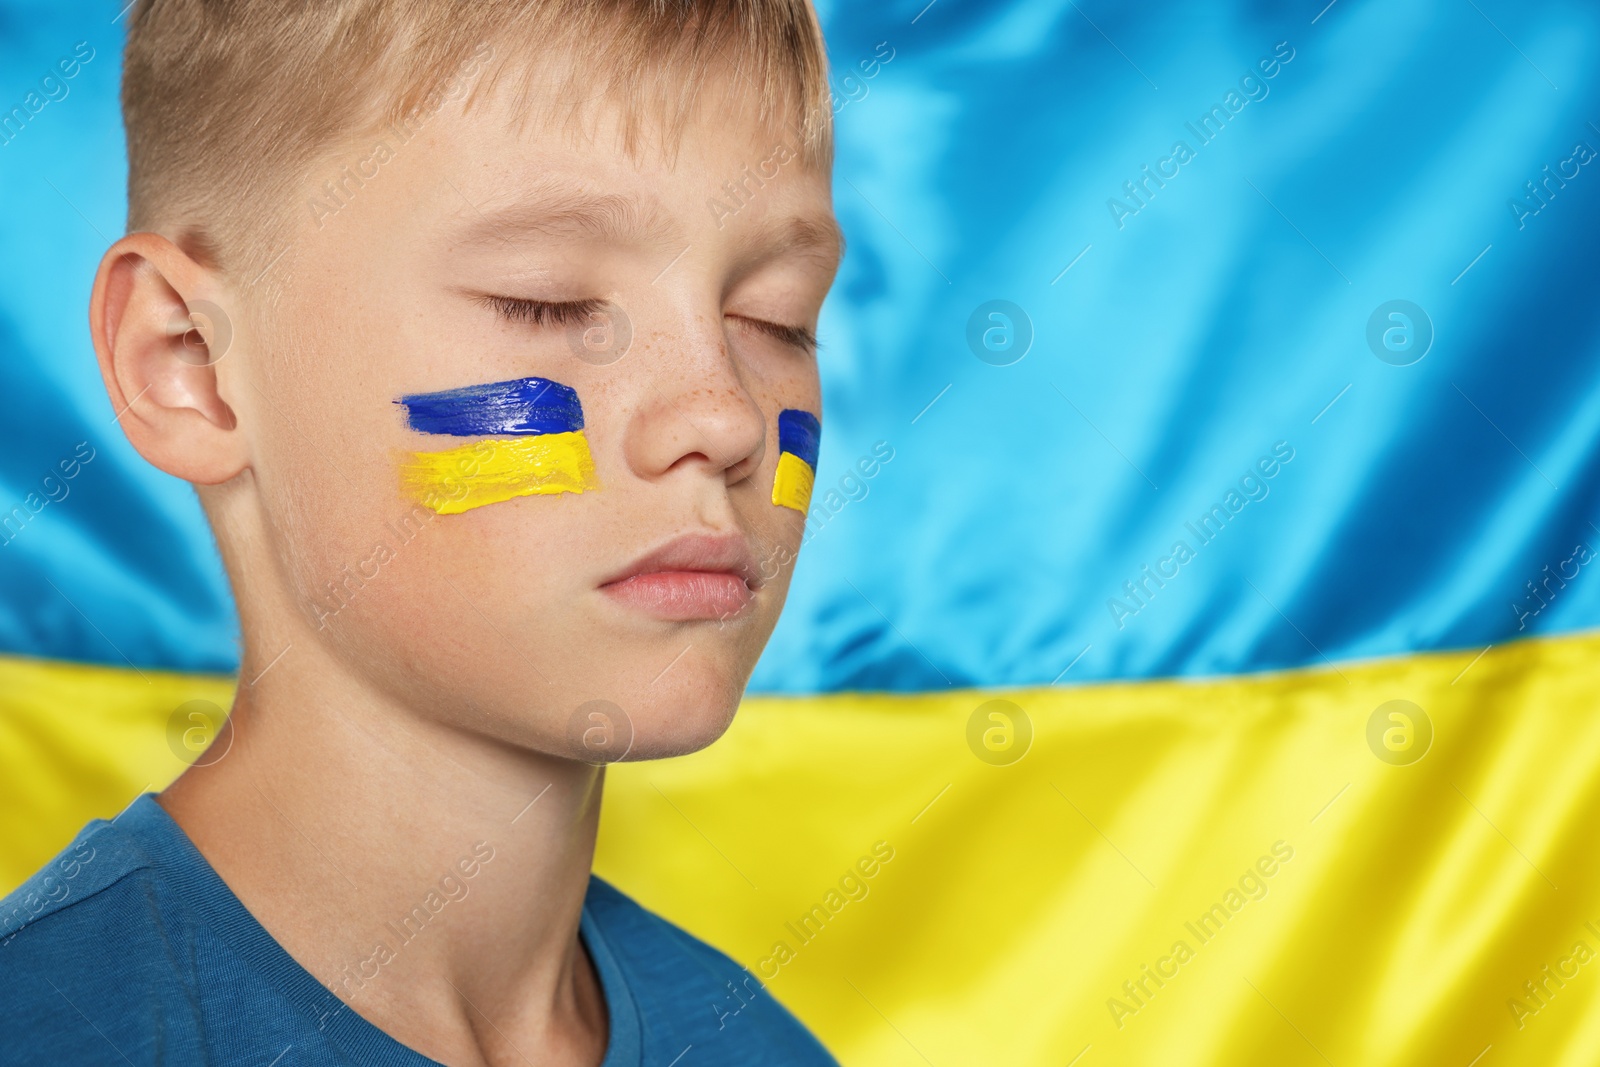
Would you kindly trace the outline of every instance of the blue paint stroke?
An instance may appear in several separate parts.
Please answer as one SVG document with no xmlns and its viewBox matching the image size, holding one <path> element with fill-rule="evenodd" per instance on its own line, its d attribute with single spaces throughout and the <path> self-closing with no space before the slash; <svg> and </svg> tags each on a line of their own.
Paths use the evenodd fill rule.
<svg viewBox="0 0 1600 1067">
<path fill-rule="evenodd" d="M 780 451 L 793 454 L 815 470 L 819 453 L 820 423 L 816 416 L 804 410 L 786 409 L 779 413 L 778 422 Z"/>
<path fill-rule="evenodd" d="M 407 406 L 409 426 L 418 432 L 456 436 L 503 435 L 536 435 L 579 431 L 584 425 L 582 409 L 577 394 L 571 387 L 535 376 L 432 393 L 407 395 L 395 402 Z"/>
</svg>

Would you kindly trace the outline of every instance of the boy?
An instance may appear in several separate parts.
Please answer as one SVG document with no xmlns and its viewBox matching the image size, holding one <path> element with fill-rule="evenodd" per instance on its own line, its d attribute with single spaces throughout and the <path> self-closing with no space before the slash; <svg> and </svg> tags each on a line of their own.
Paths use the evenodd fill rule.
<svg viewBox="0 0 1600 1067">
<path fill-rule="evenodd" d="M 689 753 L 722 734 L 780 609 L 800 537 L 815 464 L 820 399 L 812 331 L 842 250 L 829 193 L 828 93 L 821 33 L 803 0 L 141 0 L 129 17 L 123 104 L 129 139 L 130 232 L 107 252 L 94 284 L 90 324 L 109 397 L 133 446 L 156 467 L 196 485 L 234 587 L 243 636 L 241 682 L 229 722 L 203 757 L 170 788 L 90 827 L 0 908 L 0 1060 L 10 1063 L 446 1064 L 828 1064 L 825 1050 L 733 962 L 589 876 L 605 761 Z M 726 1013 L 729 985 L 749 1004 Z"/>
</svg>

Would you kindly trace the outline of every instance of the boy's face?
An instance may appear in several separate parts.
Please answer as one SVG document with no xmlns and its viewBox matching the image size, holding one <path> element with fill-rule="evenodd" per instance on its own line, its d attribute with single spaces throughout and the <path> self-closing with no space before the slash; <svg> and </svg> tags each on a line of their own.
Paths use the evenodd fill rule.
<svg viewBox="0 0 1600 1067">
<path fill-rule="evenodd" d="M 675 154 L 621 149 L 610 104 L 590 139 L 549 123 L 516 130 L 505 93 L 464 114 L 451 102 L 404 143 L 391 129 L 333 155 L 308 185 L 304 221 L 283 259 L 285 298 L 237 366 L 218 365 L 228 400 L 251 429 L 251 462 L 275 562 L 307 632 L 351 673 L 428 717 L 528 747 L 589 760 L 667 755 L 701 747 L 724 731 L 783 602 L 806 517 L 773 501 L 781 411 L 821 414 L 816 358 L 804 343 L 833 277 L 839 253 L 827 175 L 806 167 L 796 135 L 708 105 L 687 127 Z"/>
</svg>

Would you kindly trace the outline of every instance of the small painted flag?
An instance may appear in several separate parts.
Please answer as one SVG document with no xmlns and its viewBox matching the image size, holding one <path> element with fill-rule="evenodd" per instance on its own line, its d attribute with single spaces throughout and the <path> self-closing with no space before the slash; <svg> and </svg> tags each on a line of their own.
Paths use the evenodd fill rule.
<svg viewBox="0 0 1600 1067">
<path fill-rule="evenodd" d="M 406 395 L 396 402 L 408 408 L 408 426 L 419 432 L 460 437 L 502 435 L 511 439 L 486 440 L 443 451 L 412 453 L 401 465 L 401 483 L 408 496 L 440 514 L 454 514 L 521 496 L 580 492 L 600 488 L 586 437 L 581 403 L 572 387 L 540 378 L 532 377 L 431 393 Z"/>
<path fill-rule="evenodd" d="M 815 415 L 799 409 L 787 409 L 780 412 L 778 419 L 780 453 L 772 493 L 772 503 L 805 513 L 808 509 L 815 478 L 815 468 L 819 451 L 820 423 Z"/>
</svg>

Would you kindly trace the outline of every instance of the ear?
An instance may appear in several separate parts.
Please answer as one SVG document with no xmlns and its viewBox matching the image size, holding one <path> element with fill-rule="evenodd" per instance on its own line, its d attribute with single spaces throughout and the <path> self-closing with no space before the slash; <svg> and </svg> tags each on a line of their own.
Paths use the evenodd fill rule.
<svg viewBox="0 0 1600 1067">
<path fill-rule="evenodd" d="M 216 365 L 227 356 L 234 340 L 233 321 L 221 305 L 232 304 L 214 271 L 204 267 L 160 234 L 143 232 L 126 235 L 107 251 L 96 275 L 90 307 L 91 333 L 105 387 L 124 432 L 137 451 L 157 468 L 189 482 L 210 485 L 228 481 L 249 466 L 248 444 L 219 385 Z"/>
</svg>

